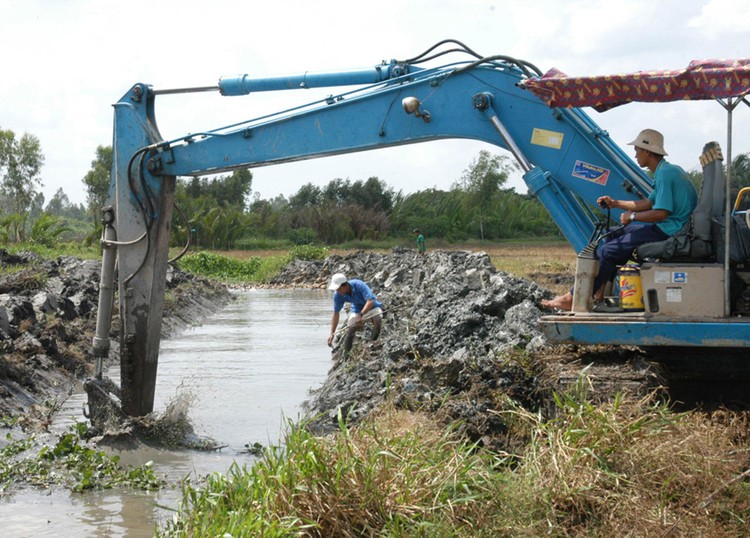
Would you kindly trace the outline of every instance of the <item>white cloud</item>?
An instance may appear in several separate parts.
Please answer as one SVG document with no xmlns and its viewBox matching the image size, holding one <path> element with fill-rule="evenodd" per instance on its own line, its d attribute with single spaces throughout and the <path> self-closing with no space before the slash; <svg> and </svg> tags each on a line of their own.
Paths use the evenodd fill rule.
<svg viewBox="0 0 750 538">
<path fill-rule="evenodd" d="M 687 24 L 689 28 L 693 29 L 705 37 L 712 39 L 717 39 L 730 36 L 746 35 L 750 30 L 750 4 L 745 0 L 710 0 L 701 7 L 700 14 L 690 19 Z M 740 45 L 745 48 L 747 47 L 747 40 Z"/>
</svg>

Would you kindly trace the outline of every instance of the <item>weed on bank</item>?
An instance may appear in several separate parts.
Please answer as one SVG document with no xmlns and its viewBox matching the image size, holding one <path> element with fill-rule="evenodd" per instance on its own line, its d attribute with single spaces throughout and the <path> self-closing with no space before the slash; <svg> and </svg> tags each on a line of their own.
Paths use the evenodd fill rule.
<svg viewBox="0 0 750 538">
<path fill-rule="evenodd" d="M 634 402 L 621 399 L 594 407 L 579 395 L 557 396 L 555 418 L 547 419 L 519 408 L 506 400 L 505 409 L 493 411 L 504 418 L 514 433 L 526 439 L 525 450 L 516 454 L 490 453 L 448 431 L 427 415 L 388 407 L 362 425 L 349 428 L 342 419 L 337 433 L 318 438 L 301 426 L 290 424 L 285 446 L 269 448 L 252 468 L 234 467 L 226 474 L 212 474 L 200 487 L 185 481 L 181 506 L 160 536 L 344 536 L 635 536 L 740 536 L 746 531 L 750 514 L 750 486 L 747 475 L 750 435 L 746 413 L 674 414 L 663 404 L 646 400 Z"/>
</svg>

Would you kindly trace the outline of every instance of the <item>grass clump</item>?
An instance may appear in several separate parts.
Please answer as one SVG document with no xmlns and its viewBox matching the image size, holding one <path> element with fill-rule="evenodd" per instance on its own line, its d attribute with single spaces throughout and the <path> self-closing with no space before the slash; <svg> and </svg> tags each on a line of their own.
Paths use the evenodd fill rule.
<svg viewBox="0 0 750 538">
<path fill-rule="evenodd" d="M 308 261 L 315 260 L 322 260 L 329 255 L 329 249 L 325 247 L 310 245 L 298 245 L 290 249 L 288 256 L 289 261 L 296 259 Z"/>
<path fill-rule="evenodd" d="M 189 254 L 180 259 L 179 264 L 180 268 L 191 273 L 210 278 L 226 281 L 243 281 L 252 280 L 255 276 L 261 264 L 260 258 L 256 257 L 252 257 L 242 260 L 227 256 L 202 251 L 194 254 Z"/>
<path fill-rule="evenodd" d="M 260 264 L 257 271 L 252 279 L 248 280 L 248 283 L 268 283 L 286 266 L 289 260 L 287 255 L 273 255 L 260 258 Z"/>
<path fill-rule="evenodd" d="M 717 419 L 721 414 L 673 413 L 666 405 L 651 398 L 631 402 L 619 396 L 609 403 L 594 405 L 587 400 L 583 377 L 575 391 L 555 397 L 556 415 L 551 421 L 524 411 L 517 411 L 529 429 L 531 439 L 520 464 L 508 478 L 503 503 L 497 506 L 496 529 L 498 533 L 532 536 L 546 534 L 556 536 L 584 535 L 601 536 L 739 536 L 750 518 L 750 487 L 735 478 L 747 474 L 749 417 L 746 413 L 732 414 L 735 426 L 728 428 Z"/>
<path fill-rule="evenodd" d="M 17 266 L 12 266 L 0 271 L 0 293 L 30 293 L 39 290 L 44 290 L 48 282 L 48 274 L 41 269 L 33 268 L 21 268 Z"/>
</svg>

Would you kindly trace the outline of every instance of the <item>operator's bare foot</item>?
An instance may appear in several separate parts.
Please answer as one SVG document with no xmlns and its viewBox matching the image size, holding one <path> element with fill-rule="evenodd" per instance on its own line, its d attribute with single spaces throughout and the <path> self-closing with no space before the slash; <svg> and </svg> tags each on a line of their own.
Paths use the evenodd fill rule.
<svg viewBox="0 0 750 538">
<path fill-rule="evenodd" d="M 570 311 L 572 308 L 573 297 L 572 293 L 568 292 L 568 293 L 556 297 L 550 300 L 542 300 L 541 302 L 542 306 L 552 309 L 557 309 L 566 311 Z"/>
</svg>

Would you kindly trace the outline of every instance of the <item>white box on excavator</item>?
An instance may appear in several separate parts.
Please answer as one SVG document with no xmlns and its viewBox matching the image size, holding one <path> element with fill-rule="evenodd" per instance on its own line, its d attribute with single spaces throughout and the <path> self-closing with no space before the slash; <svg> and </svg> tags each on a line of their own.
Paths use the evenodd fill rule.
<svg viewBox="0 0 750 538">
<path fill-rule="evenodd" d="M 706 317 L 724 317 L 724 273 L 722 264 L 663 263 L 657 264 L 644 263 L 640 269 L 645 310 L 655 316 Z"/>
</svg>

